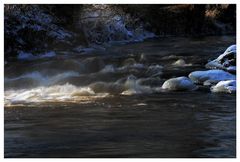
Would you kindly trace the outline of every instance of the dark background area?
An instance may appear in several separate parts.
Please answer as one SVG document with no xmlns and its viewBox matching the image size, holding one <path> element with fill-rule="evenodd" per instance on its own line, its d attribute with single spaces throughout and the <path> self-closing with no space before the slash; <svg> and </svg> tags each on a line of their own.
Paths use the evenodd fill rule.
<svg viewBox="0 0 240 162">
<path fill-rule="evenodd" d="M 113 13 L 123 19 L 124 23 L 124 28 L 141 33 L 143 29 L 162 37 L 171 36 L 199 37 L 213 35 L 223 35 L 236 34 L 236 4 L 213 4 L 209 5 L 205 4 L 177 4 L 173 5 L 167 4 L 142 4 L 106 5 L 105 8 L 96 5 L 72 4 L 67 5 L 59 4 L 34 5 L 32 4 L 6 4 L 4 8 L 4 44 L 5 60 L 9 60 L 16 57 L 20 51 L 29 52 L 34 55 L 51 50 L 61 50 L 72 49 L 77 46 L 87 47 L 93 44 L 101 45 L 110 41 L 107 36 L 108 32 L 105 27 L 107 25 L 100 21 L 96 24 L 89 24 L 91 17 L 82 19 L 82 15 L 86 15 L 86 13 L 96 13 L 100 9 L 100 16 L 105 22 L 109 21 L 114 24 L 114 15 L 107 17 L 101 17 L 101 12 L 106 12 Z M 116 32 L 111 33 L 111 40 L 130 40 L 129 37 L 120 34 L 117 30 Z M 83 19 L 89 19 L 89 22 Z M 63 31 L 68 34 L 63 34 Z"/>
</svg>

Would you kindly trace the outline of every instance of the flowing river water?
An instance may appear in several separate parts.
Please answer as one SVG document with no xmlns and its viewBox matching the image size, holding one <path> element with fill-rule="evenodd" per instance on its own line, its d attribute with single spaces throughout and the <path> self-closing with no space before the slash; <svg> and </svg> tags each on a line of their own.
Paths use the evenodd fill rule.
<svg viewBox="0 0 240 162">
<path fill-rule="evenodd" d="M 161 89 L 163 82 L 171 77 L 186 76 L 192 71 L 205 69 L 204 65 L 210 60 L 214 59 L 230 45 L 236 43 L 235 36 L 217 36 L 219 37 L 190 38 L 172 37 L 155 39 L 137 43 L 106 45 L 104 49 L 82 53 L 59 51 L 55 57 L 38 59 L 27 61 L 10 62 L 5 67 L 4 81 L 5 86 L 4 133 L 4 151 L 5 157 L 156 157 L 236 157 L 236 94 L 213 93 L 207 88 L 201 88 L 197 91 L 185 92 L 168 92 Z"/>
</svg>

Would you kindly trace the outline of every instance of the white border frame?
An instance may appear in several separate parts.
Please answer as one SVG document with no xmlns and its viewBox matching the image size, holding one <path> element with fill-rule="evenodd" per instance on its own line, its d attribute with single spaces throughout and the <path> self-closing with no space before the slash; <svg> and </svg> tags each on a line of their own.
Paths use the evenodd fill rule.
<svg viewBox="0 0 240 162">
<path fill-rule="evenodd" d="M 165 0 L 130 0 L 132 1 L 126 0 L 120 0 L 122 1 L 116 0 L 1 0 L 0 13 L 0 20 L 1 18 L 0 24 L 1 28 L 0 32 L 1 40 L 0 46 L 1 52 L 0 52 L 2 57 L 0 60 L 1 67 L 0 65 L 1 74 L 0 81 L 1 81 L 0 88 L 0 94 L 1 100 L 0 105 L 1 111 L 0 116 L 1 120 L 0 122 L 1 126 L 1 130 L 0 132 L 1 136 L 0 145 L 0 151 L 1 155 L 0 160 L 4 160 L 13 161 L 17 160 L 20 161 L 32 160 L 41 161 L 56 160 L 61 161 L 72 160 L 91 161 L 98 160 L 103 162 L 108 161 L 113 159 L 109 158 L 105 159 L 80 159 L 72 158 L 70 159 L 66 158 L 62 159 L 58 158 L 53 158 L 49 159 L 45 158 L 44 159 L 38 158 L 33 159 L 33 158 L 22 159 L 17 158 L 11 159 L 4 159 L 4 58 L 3 60 L 4 54 L 4 4 L 237 4 L 237 26 L 238 28 L 240 20 L 239 11 L 239 7 L 237 2 L 240 2 L 236 0 L 194 0 L 173 0 L 169 1 Z M 154 158 L 132 159 L 134 158 L 126 159 L 116 158 L 113 160 L 119 161 L 125 160 L 128 161 L 133 161 L 137 160 L 142 161 L 149 161 L 147 160 L 156 161 L 160 160 L 169 161 L 173 161 L 177 160 L 184 161 L 192 161 L 192 158 L 183 158 L 179 159 L 167 158 L 162 159 Z M 239 135 L 239 106 L 238 102 L 239 98 L 239 92 L 240 88 L 237 84 L 237 102 L 236 111 L 237 127 L 236 146 L 237 144 L 236 151 L 236 157 L 238 157 L 240 148 L 238 143 Z M 215 158 L 201 158 L 193 159 L 197 161 L 202 160 L 210 161 L 209 160 L 218 162 L 228 160 L 235 161 L 239 158 L 221 158 L 223 159 Z M 239 80 L 240 61 L 237 58 L 237 83 Z M 238 34 L 240 31 L 237 27 L 237 46 L 239 48 L 239 39 Z M 239 55 L 240 50 L 237 47 L 237 52 Z M 239 58 L 239 56 L 236 57 Z"/>
</svg>

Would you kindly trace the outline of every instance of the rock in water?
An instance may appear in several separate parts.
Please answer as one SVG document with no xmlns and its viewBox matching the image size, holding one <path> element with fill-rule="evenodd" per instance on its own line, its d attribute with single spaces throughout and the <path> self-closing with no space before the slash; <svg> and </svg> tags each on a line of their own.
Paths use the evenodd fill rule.
<svg viewBox="0 0 240 162">
<path fill-rule="evenodd" d="M 171 65 L 181 67 L 186 66 L 190 66 L 193 64 L 186 64 L 185 60 L 181 59 L 178 60 Z"/>
<path fill-rule="evenodd" d="M 227 50 L 216 59 L 206 64 L 205 67 L 209 69 L 221 69 L 232 73 L 236 73 L 236 45 L 233 45 L 229 47 L 228 46 Z"/>
<path fill-rule="evenodd" d="M 189 74 L 189 78 L 195 83 L 200 83 L 200 84 L 205 82 L 206 81 L 211 80 L 211 82 L 215 82 L 216 83 L 220 81 L 231 80 L 235 80 L 236 78 L 236 76 L 227 72 L 226 72 L 222 70 L 208 70 L 206 71 L 195 71 Z"/>
<path fill-rule="evenodd" d="M 88 58 L 83 61 L 83 65 L 84 65 L 87 72 L 97 72 L 104 68 L 105 66 L 104 62 L 101 58 L 97 57 L 90 57 L 92 58 Z"/>
<path fill-rule="evenodd" d="M 197 87 L 189 78 L 185 77 L 176 77 L 178 78 L 173 78 L 166 81 L 164 83 L 162 86 L 163 89 L 166 89 L 172 91 L 180 91 L 189 90 L 193 90 L 197 89 Z"/>
<path fill-rule="evenodd" d="M 236 80 L 229 80 L 225 81 L 221 81 L 217 84 L 216 85 L 211 87 L 211 91 L 214 92 L 220 92 L 231 93 L 235 93 L 236 91 Z"/>
<path fill-rule="evenodd" d="M 135 59 L 133 58 L 129 58 L 125 60 L 124 59 L 123 66 L 128 66 L 133 65 L 137 63 Z"/>
</svg>

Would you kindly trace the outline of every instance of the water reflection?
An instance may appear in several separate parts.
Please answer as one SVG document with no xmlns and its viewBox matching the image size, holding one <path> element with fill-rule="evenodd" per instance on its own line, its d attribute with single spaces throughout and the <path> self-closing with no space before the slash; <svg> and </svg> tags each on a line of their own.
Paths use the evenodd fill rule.
<svg viewBox="0 0 240 162">
<path fill-rule="evenodd" d="M 224 101 L 225 105 L 215 103 L 221 103 L 221 96 L 211 97 L 197 93 L 190 94 L 182 93 L 173 94 L 143 96 L 120 97 L 108 99 L 100 99 L 96 103 L 48 106 L 44 108 L 14 108 L 5 110 L 5 157 L 17 156 L 22 157 L 81 157 L 235 157 L 235 96 L 222 96 L 229 101 Z M 145 105 L 136 106 L 140 99 Z M 182 96 L 186 97 L 182 100 L 175 100 Z M 206 102 L 198 101 L 199 97 Z"/>
</svg>

